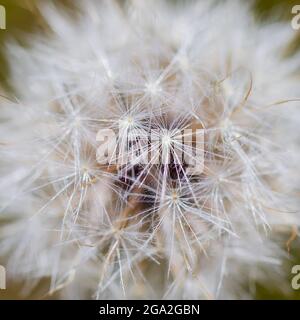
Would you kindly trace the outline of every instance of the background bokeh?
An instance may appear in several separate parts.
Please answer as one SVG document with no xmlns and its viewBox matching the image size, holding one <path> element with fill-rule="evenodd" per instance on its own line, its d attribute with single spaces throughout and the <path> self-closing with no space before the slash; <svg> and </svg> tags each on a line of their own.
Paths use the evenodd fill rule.
<svg viewBox="0 0 300 320">
<path fill-rule="evenodd" d="M 0 30 L 0 93 L 7 95 L 13 95 L 13 89 L 10 83 L 10 73 L 5 53 L 6 49 L 6 43 L 11 40 L 18 41 L 21 45 L 25 47 L 29 45 L 27 40 L 36 32 L 46 32 L 47 25 L 39 12 L 38 5 L 50 0 L 0 0 L 0 5 L 4 6 L 6 10 L 6 30 Z M 253 2 L 253 8 L 257 22 L 262 24 L 280 20 L 290 23 L 292 17 L 291 10 L 293 5 L 300 4 L 300 0 L 257 0 Z M 0 299 L 18 299 L 25 298 L 32 299 L 57 298 L 54 296 L 48 297 L 43 289 L 49 280 L 45 279 L 44 282 L 37 286 L 33 292 L 27 293 L 22 290 L 22 283 L 7 283 L 8 289 L 0 291 Z M 273 288 L 271 283 L 262 285 L 258 283 L 256 285 L 256 295 L 257 299 L 300 299 L 300 289 L 296 291 L 292 289 L 284 294 Z M 291 267 L 295 264 L 300 264 L 300 241 L 299 237 L 290 244 L 290 260 L 286 262 L 286 281 L 290 282 L 292 277 L 291 272 Z M 292 55 L 300 51 L 300 29 L 295 34 L 294 40 L 290 45 L 286 53 L 288 55 Z M 75 2 L 71 0 L 51 0 L 56 4 L 61 6 L 61 10 L 65 10 L 70 9 Z M 286 239 L 282 239 L 284 245 L 291 235 L 286 234 Z M 5 261 L 0 260 L 0 264 L 5 265 Z M 168 1 L 184 1 L 182 0 L 165 0 Z M 114 1 L 124 1 L 122 0 L 111 0 Z"/>
</svg>

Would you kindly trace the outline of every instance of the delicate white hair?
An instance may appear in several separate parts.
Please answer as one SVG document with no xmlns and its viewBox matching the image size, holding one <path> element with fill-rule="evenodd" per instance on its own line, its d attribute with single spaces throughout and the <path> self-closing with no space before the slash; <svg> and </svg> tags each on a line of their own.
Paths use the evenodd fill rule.
<svg viewBox="0 0 300 320">
<path fill-rule="evenodd" d="M 286 242 L 291 233 L 295 237 L 299 223 L 299 165 L 300 161 L 299 130 L 299 79 L 300 55 L 284 57 L 284 53 L 294 35 L 294 30 L 282 23 L 259 25 L 255 22 L 249 6 L 240 1 L 209 2 L 203 1 L 172 3 L 168 1 L 88 1 L 80 2 L 75 18 L 51 4 L 42 7 L 42 11 L 48 26 L 48 33 L 34 36 L 26 48 L 12 42 L 8 47 L 8 56 L 11 62 L 11 80 L 17 99 L 1 99 L 0 151 L 1 155 L 0 199 L 1 203 L 0 256 L 7 261 L 8 276 L 23 280 L 29 289 L 42 279 L 50 279 L 50 294 L 59 293 L 62 298 L 149 298 L 210 299 L 255 297 L 255 282 L 268 280 L 284 290 L 282 264 L 288 257 Z M 125 130 L 180 130 L 197 126 L 204 130 L 204 169 L 200 175 L 187 175 L 185 165 L 131 165 L 120 168 L 100 165 L 96 158 L 97 146 L 96 136 L 99 129 L 118 128 L 121 121 Z M 158 154 L 162 147 L 158 144 L 152 147 Z M 119 142 L 124 143 L 124 137 L 119 135 Z M 175 152 L 169 145 L 168 151 Z"/>
</svg>

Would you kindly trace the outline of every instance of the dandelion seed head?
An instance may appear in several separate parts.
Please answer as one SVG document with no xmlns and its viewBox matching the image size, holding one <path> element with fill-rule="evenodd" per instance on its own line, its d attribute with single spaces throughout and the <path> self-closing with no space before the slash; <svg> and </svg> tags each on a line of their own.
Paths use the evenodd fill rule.
<svg viewBox="0 0 300 320">
<path fill-rule="evenodd" d="M 249 6 L 241 1 L 226 1 L 214 6 L 208 1 L 174 3 L 167 1 L 89 1 L 75 3 L 79 10 L 74 19 L 62 12 L 52 3 L 40 7 L 50 30 L 49 34 L 32 36 L 26 49 L 13 42 L 8 45 L 8 56 L 11 62 L 11 83 L 16 93 L 16 99 L 1 98 L 0 152 L 1 156 L 0 206 L 0 257 L 7 260 L 12 277 L 21 281 L 29 279 L 23 286 L 30 291 L 40 279 L 49 279 L 50 285 L 47 292 L 63 298 L 103 299 L 136 298 L 174 298 L 181 299 L 254 297 L 255 282 L 270 280 L 280 288 L 284 287 L 282 265 L 287 257 L 283 237 L 300 224 L 298 206 L 300 147 L 299 134 L 299 79 L 294 75 L 299 65 L 299 55 L 283 58 L 281 54 L 294 36 L 283 23 L 260 25 L 255 23 Z M 115 132 L 115 143 L 108 143 L 107 155 L 98 156 L 98 132 Z M 197 140 L 196 129 L 203 133 L 201 142 Z"/>
</svg>

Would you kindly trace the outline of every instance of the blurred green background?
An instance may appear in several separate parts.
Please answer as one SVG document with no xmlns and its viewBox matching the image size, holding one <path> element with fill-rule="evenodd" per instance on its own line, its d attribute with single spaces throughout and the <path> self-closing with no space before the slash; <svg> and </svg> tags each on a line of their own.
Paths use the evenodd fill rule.
<svg viewBox="0 0 300 320">
<path fill-rule="evenodd" d="M 48 28 L 38 9 L 38 5 L 49 0 L 0 0 L 0 5 L 4 6 L 6 10 L 6 30 L 0 30 L 0 88 L 9 93 L 14 93 L 9 84 L 9 68 L 5 56 L 5 44 L 9 39 L 13 39 L 19 42 L 26 47 L 26 38 L 37 32 L 42 32 Z M 253 2 L 254 12 L 258 23 L 267 23 L 276 20 L 282 20 L 289 24 L 292 18 L 291 9 L 295 4 L 300 4 L 300 0 L 258 0 Z M 300 288 L 297 292 L 292 290 L 285 294 L 280 293 L 273 288 L 271 284 L 266 287 L 258 283 L 256 286 L 257 299 L 300 299 Z M 290 250 L 291 259 L 286 264 L 286 282 L 290 283 L 292 276 L 290 272 L 292 265 L 296 264 L 300 264 L 300 241 L 298 237 L 296 240 L 291 243 L 291 252 Z M 19 299 L 23 297 L 21 294 L 21 284 L 16 283 L 5 290 L 0 290 L 0 299 Z M 296 31 L 294 40 L 291 44 L 287 54 L 292 55 L 300 50 L 300 30 Z M 35 299 L 42 298 L 45 292 L 39 287 L 26 298 Z M 62 9 L 73 5 L 74 1 L 70 0 L 51 0 L 56 4 L 62 6 Z M 290 236 L 287 234 L 286 242 Z M 169 0 L 172 1 L 182 1 L 180 0 Z M 124 0 L 115 0 L 119 2 Z"/>
</svg>

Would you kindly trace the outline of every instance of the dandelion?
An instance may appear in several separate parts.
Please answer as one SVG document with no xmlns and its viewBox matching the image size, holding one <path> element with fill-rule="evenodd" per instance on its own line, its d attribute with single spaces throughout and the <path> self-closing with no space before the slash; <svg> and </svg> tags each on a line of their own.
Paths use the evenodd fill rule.
<svg viewBox="0 0 300 320">
<path fill-rule="evenodd" d="M 7 261 L 8 276 L 24 281 L 24 288 L 29 291 L 44 279 L 50 279 L 47 295 L 57 294 L 60 298 L 148 298 L 211 299 L 255 297 L 255 282 L 271 280 L 283 290 L 283 263 L 288 257 L 284 237 L 300 224 L 297 194 L 299 190 L 299 81 L 295 72 L 299 66 L 299 55 L 283 59 L 282 55 L 293 36 L 293 30 L 281 23 L 259 26 L 252 19 L 250 7 L 239 1 L 213 3 L 206 1 L 176 4 L 165 1 L 90 1 L 78 4 L 78 17 L 74 19 L 58 10 L 54 5 L 44 5 L 41 9 L 51 32 L 45 36 L 35 36 L 26 50 L 13 42 L 8 47 L 12 73 L 12 83 L 18 99 L 1 98 L 1 180 L 0 184 L 1 214 L 0 256 Z M 115 132 L 113 143 L 104 139 L 103 134 Z"/>
</svg>

